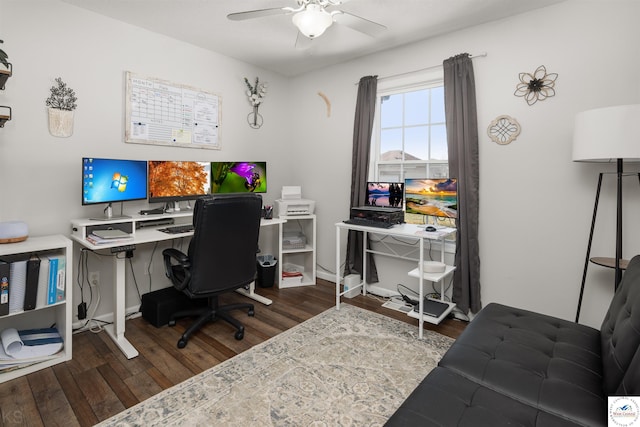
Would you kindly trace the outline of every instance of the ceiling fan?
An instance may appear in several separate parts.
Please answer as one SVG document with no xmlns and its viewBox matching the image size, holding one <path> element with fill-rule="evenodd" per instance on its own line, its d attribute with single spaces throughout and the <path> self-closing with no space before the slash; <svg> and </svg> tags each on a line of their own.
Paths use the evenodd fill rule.
<svg viewBox="0 0 640 427">
<path fill-rule="evenodd" d="M 375 37 L 387 28 L 385 26 L 358 16 L 339 10 L 327 10 L 327 9 L 341 4 L 347 0 L 295 0 L 298 5 L 297 8 L 290 7 L 272 8 L 233 13 L 227 15 L 227 18 L 234 21 L 252 19 L 267 16 L 286 14 L 284 15 L 293 14 L 292 21 L 301 34 L 312 40 L 320 36 L 335 22 L 341 24 L 373 37 Z"/>
</svg>

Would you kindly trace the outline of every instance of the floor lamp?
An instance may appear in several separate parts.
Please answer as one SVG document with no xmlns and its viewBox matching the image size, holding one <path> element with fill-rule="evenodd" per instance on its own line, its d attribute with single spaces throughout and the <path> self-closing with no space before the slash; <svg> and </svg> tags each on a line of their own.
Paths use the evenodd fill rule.
<svg viewBox="0 0 640 427">
<path fill-rule="evenodd" d="M 610 267 L 615 269 L 614 287 L 617 288 L 621 280 L 624 263 L 622 256 L 622 189 L 623 161 L 640 161 L 640 104 L 635 104 L 595 109 L 576 114 L 573 141 L 573 160 L 583 162 L 615 162 L 617 166 L 616 174 L 617 178 L 616 217 L 616 254 L 614 259 L 606 258 L 590 259 L 591 247 L 603 174 L 599 174 L 595 201 L 579 298 L 575 322 L 578 323 L 588 267 L 590 261 Z M 640 183 L 640 173 L 633 173 L 638 176 Z"/>
</svg>

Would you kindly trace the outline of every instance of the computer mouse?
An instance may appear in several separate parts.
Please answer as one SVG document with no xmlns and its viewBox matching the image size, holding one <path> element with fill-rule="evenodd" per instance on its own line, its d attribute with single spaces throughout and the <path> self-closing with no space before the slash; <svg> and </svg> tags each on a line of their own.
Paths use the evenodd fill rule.
<svg viewBox="0 0 640 427">
<path fill-rule="evenodd" d="M 430 226 L 426 226 L 425 231 L 430 232 L 435 232 L 437 230 L 434 226 L 428 225 Z"/>
</svg>

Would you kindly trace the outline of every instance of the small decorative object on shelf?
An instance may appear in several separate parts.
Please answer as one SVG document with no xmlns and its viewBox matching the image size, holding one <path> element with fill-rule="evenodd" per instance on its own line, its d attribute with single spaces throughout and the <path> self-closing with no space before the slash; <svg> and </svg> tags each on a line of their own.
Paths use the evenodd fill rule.
<svg viewBox="0 0 640 427">
<path fill-rule="evenodd" d="M 61 137 L 68 137 L 72 135 L 73 131 L 74 115 L 74 110 L 77 108 L 75 91 L 69 87 L 59 77 L 54 80 L 58 83 L 50 88 L 50 97 L 46 99 L 46 106 L 49 107 L 49 131 L 52 136 Z"/>
<path fill-rule="evenodd" d="M 491 122 L 487 130 L 488 135 L 496 144 L 504 145 L 508 144 L 515 140 L 520 133 L 521 128 L 516 119 L 506 115 L 501 115 Z"/>
<path fill-rule="evenodd" d="M 8 121 L 10 121 L 12 117 L 11 112 L 11 107 L 7 106 L 0 106 L 0 117 L 0 128 L 4 127 L 4 124 Z"/>
<path fill-rule="evenodd" d="M 6 81 L 12 74 L 12 64 L 8 62 L 8 55 L 0 48 L 0 63 L 7 69 L 0 69 L 0 90 L 4 90 Z M 0 40 L 0 44 L 3 43 L 3 40 Z"/>
<path fill-rule="evenodd" d="M 519 78 L 520 82 L 517 86 L 514 95 L 520 97 L 524 97 L 528 105 L 534 105 L 538 100 L 542 101 L 555 95 L 555 82 L 558 76 L 558 73 L 547 73 L 545 66 L 542 65 L 537 68 L 533 74 L 527 73 L 520 73 Z"/>
<path fill-rule="evenodd" d="M 253 107 L 253 112 L 248 115 L 248 122 L 251 128 L 257 129 L 261 127 L 263 122 L 262 116 L 258 112 L 259 105 L 261 104 L 263 98 L 266 96 L 268 84 L 266 82 L 260 83 L 259 79 L 257 76 L 253 87 L 245 76 L 244 81 L 248 89 L 246 93 L 250 102 Z"/>
</svg>

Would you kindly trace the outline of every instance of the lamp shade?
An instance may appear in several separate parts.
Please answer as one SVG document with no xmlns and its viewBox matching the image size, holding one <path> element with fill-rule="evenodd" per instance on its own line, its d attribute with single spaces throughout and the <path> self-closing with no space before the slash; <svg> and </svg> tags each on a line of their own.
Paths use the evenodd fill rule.
<svg viewBox="0 0 640 427">
<path fill-rule="evenodd" d="M 292 17 L 292 21 L 303 35 L 312 39 L 321 35 L 325 32 L 327 28 L 331 26 L 333 22 L 333 17 L 321 7 L 315 4 L 308 4 L 305 10 L 297 13 Z"/>
<path fill-rule="evenodd" d="M 577 114 L 575 118 L 573 141 L 573 160 L 589 162 L 614 162 L 618 159 L 623 159 L 627 161 L 640 161 L 640 104 L 634 104 L 602 108 L 585 111 Z"/>
</svg>

